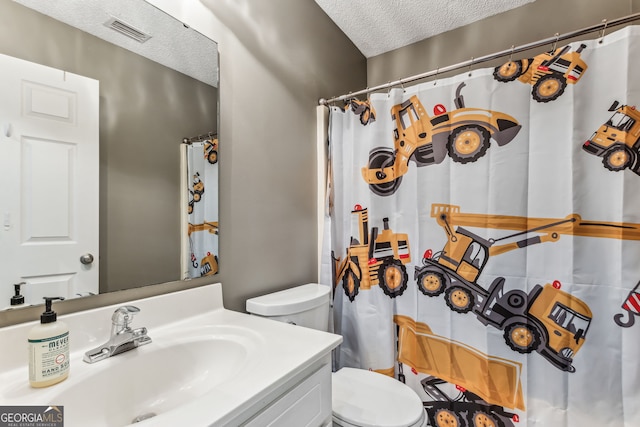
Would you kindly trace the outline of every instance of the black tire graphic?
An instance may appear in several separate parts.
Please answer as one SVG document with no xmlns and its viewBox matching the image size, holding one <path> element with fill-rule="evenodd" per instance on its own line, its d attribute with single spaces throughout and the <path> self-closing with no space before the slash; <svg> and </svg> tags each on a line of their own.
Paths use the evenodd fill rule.
<svg viewBox="0 0 640 427">
<path fill-rule="evenodd" d="M 517 60 L 515 61 L 510 61 L 506 63 L 501 66 L 494 69 L 493 75 L 496 80 L 502 82 L 509 82 L 513 81 L 523 74 L 523 60 Z"/>
<path fill-rule="evenodd" d="M 372 152 L 370 155 L 368 169 L 380 169 L 380 171 L 376 173 L 379 179 L 384 179 L 385 175 L 381 170 L 394 164 L 395 158 L 395 154 L 391 149 L 381 148 Z M 399 187 L 403 178 L 398 176 L 394 181 L 378 184 L 370 184 L 369 187 L 374 194 L 381 196 L 388 196 L 393 194 Z"/>
<path fill-rule="evenodd" d="M 513 350 L 523 354 L 530 353 L 540 345 L 540 334 L 534 326 L 520 322 L 516 322 L 506 328 L 504 334 L 504 338 L 508 346 Z"/>
<path fill-rule="evenodd" d="M 399 261 L 394 260 L 385 262 L 379 267 L 378 274 L 379 286 L 381 287 L 385 294 L 392 298 L 402 295 L 407 288 L 408 276 L 405 266 Z"/>
<path fill-rule="evenodd" d="M 474 299 L 472 294 L 467 290 L 459 286 L 453 286 L 448 289 L 445 293 L 445 301 L 447 305 L 452 310 L 459 313 L 465 313 L 469 312 L 472 308 L 474 303 Z"/>
<path fill-rule="evenodd" d="M 417 285 L 419 290 L 425 295 L 432 297 L 437 296 L 443 293 L 445 289 L 446 285 L 444 277 L 441 273 L 433 271 L 425 271 L 427 272 L 420 273 L 417 278 Z"/>
<path fill-rule="evenodd" d="M 486 129 L 478 125 L 464 125 L 453 130 L 449 137 L 449 156 L 456 162 L 463 163 L 474 162 L 485 154 L 490 144 L 490 134 Z"/>
<path fill-rule="evenodd" d="M 562 95 L 567 85 L 566 81 L 562 75 L 550 74 L 539 79 L 534 85 L 532 91 L 532 96 L 536 101 L 545 103 L 556 99 Z"/>
</svg>

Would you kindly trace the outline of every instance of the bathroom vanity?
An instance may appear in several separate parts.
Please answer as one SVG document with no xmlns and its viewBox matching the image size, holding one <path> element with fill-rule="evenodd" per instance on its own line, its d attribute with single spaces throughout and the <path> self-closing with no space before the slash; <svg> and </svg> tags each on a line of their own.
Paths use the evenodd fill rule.
<svg viewBox="0 0 640 427">
<path fill-rule="evenodd" d="M 147 327 L 151 343 L 91 364 L 83 362 L 83 354 L 109 339 L 112 314 L 121 304 L 58 317 L 69 326 L 71 345 L 71 371 L 68 379 L 49 388 L 36 389 L 29 387 L 26 335 L 35 322 L 0 328 L 0 340 L 3 350 L 0 354 L 0 406 L 63 406 L 65 426 L 120 426 L 139 422 L 146 426 L 223 426 L 227 425 L 266 426 L 325 426 L 331 424 L 331 351 L 343 340 L 340 336 L 224 309 L 220 283 L 169 294 L 128 302 L 141 310 L 133 319 L 132 327 Z"/>
</svg>

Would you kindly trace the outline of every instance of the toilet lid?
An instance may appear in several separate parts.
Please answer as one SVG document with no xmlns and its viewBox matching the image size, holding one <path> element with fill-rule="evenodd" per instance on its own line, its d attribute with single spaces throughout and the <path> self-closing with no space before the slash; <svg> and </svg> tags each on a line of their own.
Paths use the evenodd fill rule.
<svg viewBox="0 0 640 427">
<path fill-rule="evenodd" d="M 424 410 L 422 402 L 417 394 L 408 386 L 388 376 L 371 371 L 349 368 L 343 368 L 332 374 L 332 408 L 334 417 L 350 424 L 365 427 L 406 427 L 418 424 L 424 415 Z"/>
</svg>

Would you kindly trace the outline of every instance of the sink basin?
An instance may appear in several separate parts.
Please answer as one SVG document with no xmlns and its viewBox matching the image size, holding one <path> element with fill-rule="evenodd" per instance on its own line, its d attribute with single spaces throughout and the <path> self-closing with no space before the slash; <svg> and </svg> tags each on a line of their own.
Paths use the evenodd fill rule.
<svg viewBox="0 0 640 427">
<path fill-rule="evenodd" d="M 260 339 L 252 332 L 242 328 L 209 326 L 171 335 L 152 337 L 152 343 L 97 363 L 80 373 L 69 386 L 52 396 L 52 400 L 61 405 L 70 405 L 74 402 L 86 402 L 81 406 L 75 405 L 73 411 L 67 411 L 65 420 L 70 425 L 81 425 L 88 420 L 92 420 L 92 425 L 123 426 L 162 414 L 194 400 L 232 378 L 245 367 L 258 347 Z M 95 414 L 102 414 L 97 420 Z"/>
</svg>

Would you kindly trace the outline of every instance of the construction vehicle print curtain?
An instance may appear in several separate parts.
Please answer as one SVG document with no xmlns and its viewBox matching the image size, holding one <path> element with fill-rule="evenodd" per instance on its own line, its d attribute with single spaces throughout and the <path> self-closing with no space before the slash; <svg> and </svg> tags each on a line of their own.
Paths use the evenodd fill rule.
<svg viewBox="0 0 640 427">
<path fill-rule="evenodd" d="M 202 141 L 192 143 L 187 146 L 187 172 L 188 198 L 188 227 L 187 231 L 189 243 L 188 264 L 188 278 L 192 278 L 217 274 L 218 268 L 218 138 L 213 138 Z"/>
<path fill-rule="evenodd" d="M 330 107 L 329 132 L 331 176 L 330 204 L 331 237 L 324 255 L 333 259 L 322 275 L 334 286 L 334 329 L 345 338 L 337 353 L 337 367 L 350 366 L 378 371 L 404 381 L 421 396 L 432 427 L 580 427 L 591 426 L 628 427 L 640 425 L 640 324 L 634 326 L 640 307 L 640 114 L 635 106 L 640 104 L 640 27 L 629 27 L 601 38 L 556 46 L 544 54 L 509 58 L 497 68 L 477 69 L 444 79 L 436 79 Z"/>
</svg>

